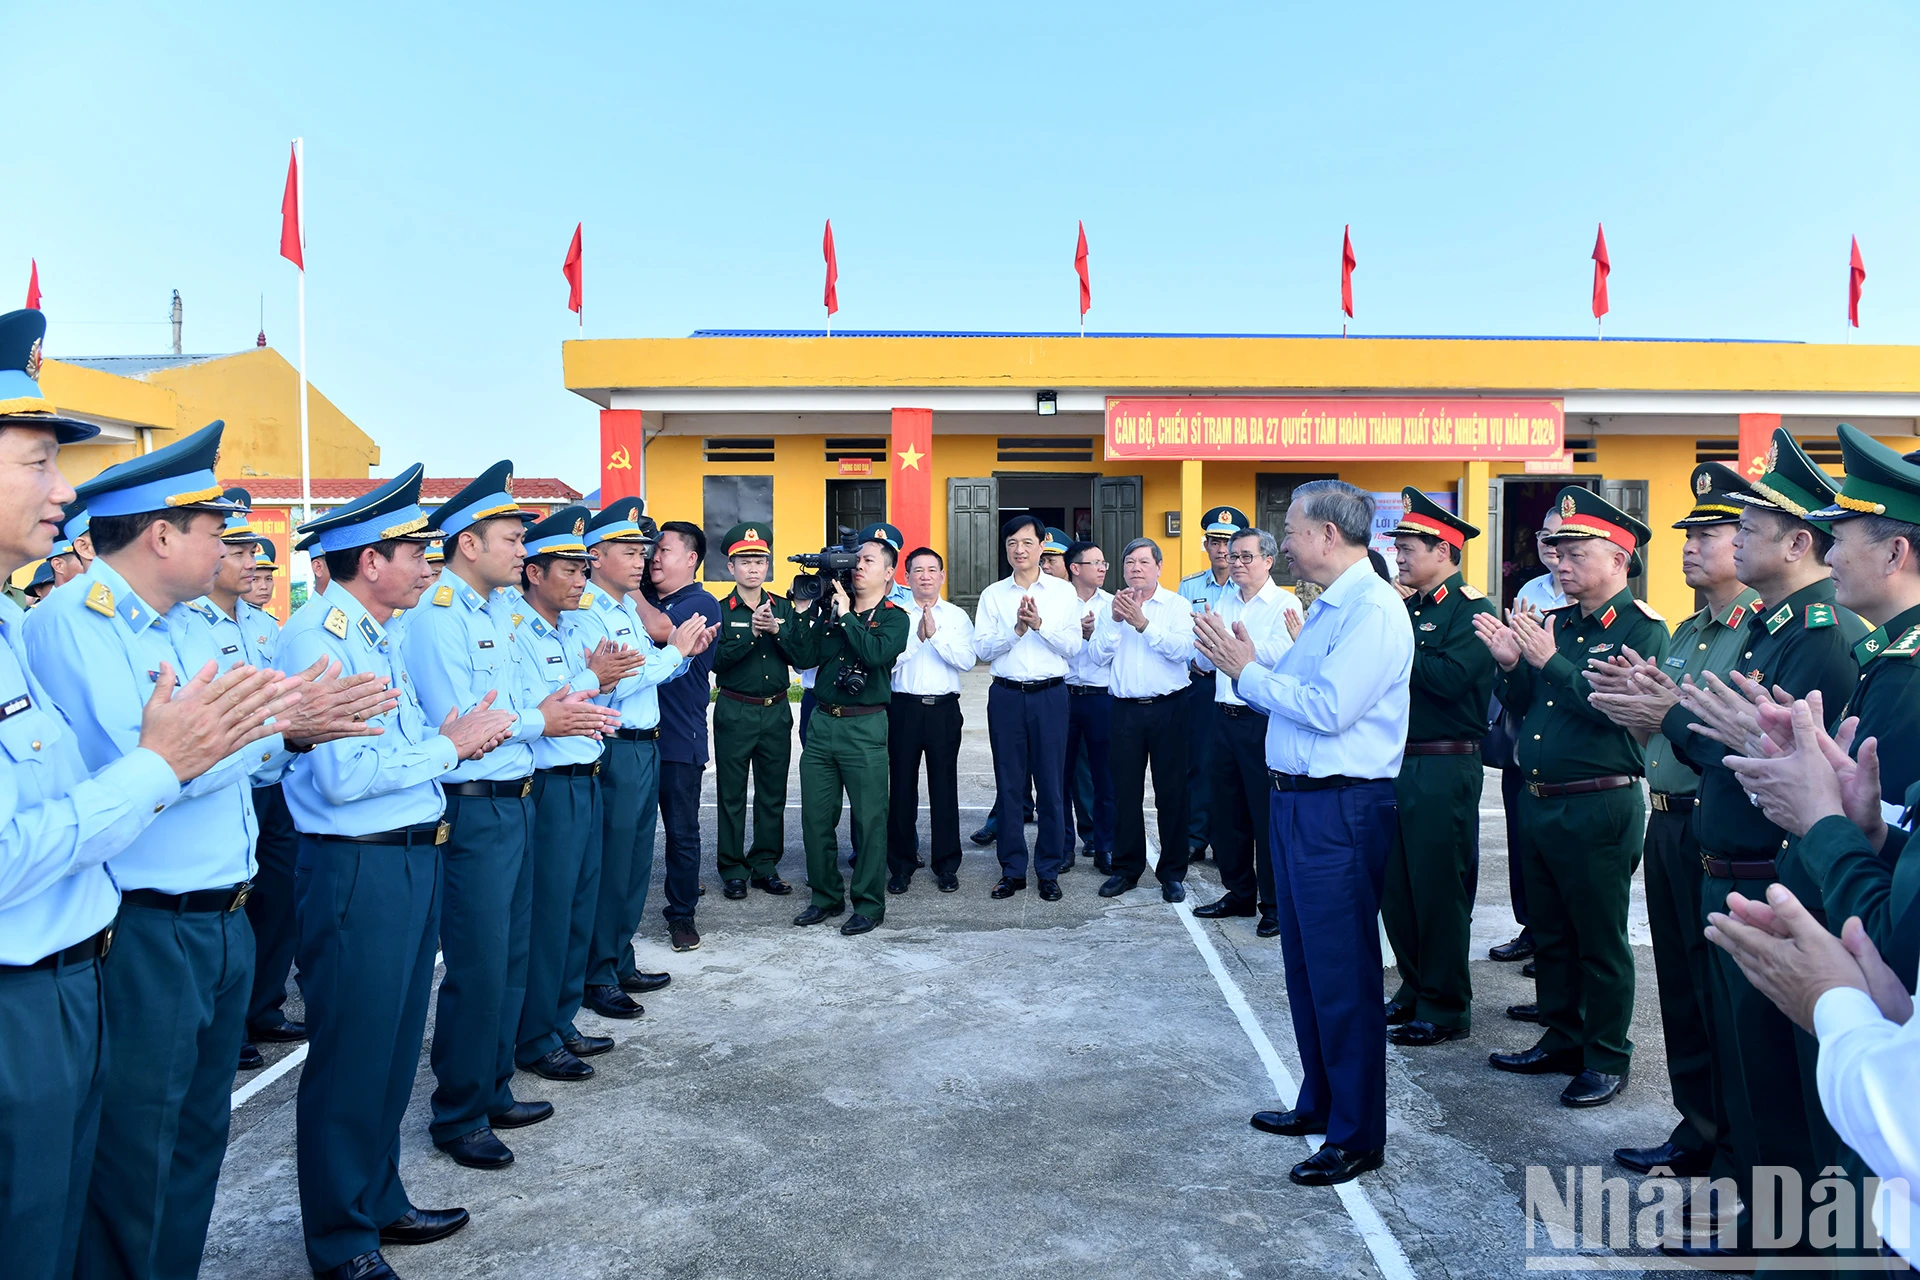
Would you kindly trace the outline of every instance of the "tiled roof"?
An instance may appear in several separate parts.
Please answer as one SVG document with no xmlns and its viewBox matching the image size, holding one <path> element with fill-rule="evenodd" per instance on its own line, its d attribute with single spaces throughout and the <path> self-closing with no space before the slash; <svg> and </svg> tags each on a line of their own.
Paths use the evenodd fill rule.
<svg viewBox="0 0 1920 1280">
<path fill-rule="evenodd" d="M 222 486 L 246 488 L 256 504 L 300 502 L 301 483 L 298 477 L 240 477 L 221 480 Z M 562 505 L 580 502 L 582 494 L 557 478 L 514 476 L 515 497 L 533 504 Z M 310 490 L 316 503 L 339 504 L 360 496 L 385 482 L 386 478 L 313 478 Z M 472 478 L 443 478 L 427 477 L 422 484 L 421 505 L 431 507 L 447 501 L 472 482 Z"/>
</svg>

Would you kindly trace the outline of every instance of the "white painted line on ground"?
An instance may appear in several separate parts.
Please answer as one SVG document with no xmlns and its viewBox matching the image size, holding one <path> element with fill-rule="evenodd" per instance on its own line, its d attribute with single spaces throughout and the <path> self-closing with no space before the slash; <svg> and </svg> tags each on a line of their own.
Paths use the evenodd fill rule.
<svg viewBox="0 0 1920 1280">
<path fill-rule="evenodd" d="M 1297 1087 L 1238 983 L 1227 970 L 1209 935 L 1192 913 L 1190 901 L 1172 905 L 1226 1001 L 1263 1064 L 1279 1098 L 1289 1107 L 1297 1096 Z M 1334 1188 L 1380 1271 L 1389 1280 L 1415 1280 L 1414 1272 L 1400 1245 L 1356 1179 L 1339 1185 Z M 1146 849 L 1150 866 L 1157 870 L 1158 850 L 1149 839 Z M 1317 1148 L 1311 1139 L 1303 1141 L 1303 1148 L 1309 1155 Z"/>
</svg>

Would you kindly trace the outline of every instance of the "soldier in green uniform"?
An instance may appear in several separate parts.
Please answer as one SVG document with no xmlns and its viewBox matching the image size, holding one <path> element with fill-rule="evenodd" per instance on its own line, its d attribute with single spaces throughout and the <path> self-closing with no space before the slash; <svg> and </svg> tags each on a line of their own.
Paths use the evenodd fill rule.
<svg viewBox="0 0 1920 1280">
<path fill-rule="evenodd" d="M 1464 582 L 1459 566 L 1466 541 L 1479 535 L 1478 528 L 1439 507 L 1415 487 L 1404 488 L 1405 514 L 1393 532 L 1399 575 L 1414 631 L 1415 649 L 1410 684 L 1410 717 L 1404 761 L 1396 783 L 1400 822 L 1388 855 L 1381 911 L 1400 975 L 1400 986 L 1387 1008 L 1388 1040 L 1404 1046 L 1425 1046 L 1466 1037 L 1471 1023 L 1471 987 L 1468 962 L 1471 910 L 1470 867 L 1478 832 L 1478 808 L 1484 773 L 1480 750 L 1496 668 L 1491 654 L 1475 633 L 1473 617 L 1496 614 L 1482 592 Z"/>
<path fill-rule="evenodd" d="M 874 855 L 855 859 L 851 894 L 854 910 L 840 930 L 848 936 L 869 932 L 884 916 L 885 896 L 888 799 L 887 707 L 891 699 L 891 671 L 909 641 L 909 614 L 887 599 L 897 554 L 889 543 L 873 538 L 860 544 L 850 592 L 839 580 L 808 612 L 795 616 L 783 644 L 794 665 L 818 668 L 814 691 L 818 703 L 801 760 L 802 819 L 812 903 L 793 922 L 810 927 L 845 911 L 845 883 L 838 864 L 835 830 L 844 797 L 851 807 L 854 845 Z"/>
<path fill-rule="evenodd" d="M 749 883 L 777 896 L 791 891 L 776 871 L 784 841 L 784 813 L 793 724 L 788 695 L 792 675 L 780 635 L 796 616 L 789 600 L 763 587 L 771 572 L 771 525 L 764 523 L 741 523 L 728 531 L 722 547 L 737 586 L 722 602 L 714 671 L 718 694 L 712 713 L 717 810 L 717 865 L 727 899 L 744 899 Z M 744 851 L 748 771 L 753 772 L 754 812 L 752 848 Z"/>
<path fill-rule="evenodd" d="M 1497 691 L 1503 703 L 1522 718 L 1515 755 L 1525 781 L 1516 825 L 1537 951 L 1540 1040 L 1528 1050 L 1490 1055 L 1493 1068 L 1519 1074 L 1567 1074 L 1575 1077 L 1559 1097 L 1569 1107 L 1607 1104 L 1624 1088 L 1632 1052 L 1630 1029 L 1636 971 L 1627 934 L 1628 887 L 1641 850 L 1646 814 L 1637 780 L 1646 767 L 1642 745 L 1589 703 L 1588 661 L 1629 649 L 1659 664 L 1667 657 L 1669 635 L 1658 614 L 1630 594 L 1628 577 L 1641 573 L 1648 528 L 1587 489 L 1570 485 L 1560 492 L 1557 581 L 1572 603 L 1539 619 L 1514 612 L 1505 624 L 1488 614 L 1473 619 L 1502 671 Z"/>
</svg>

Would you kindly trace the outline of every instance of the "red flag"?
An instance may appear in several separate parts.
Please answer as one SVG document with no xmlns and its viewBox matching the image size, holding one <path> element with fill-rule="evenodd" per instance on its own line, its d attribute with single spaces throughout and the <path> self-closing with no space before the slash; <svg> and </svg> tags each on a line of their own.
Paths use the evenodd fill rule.
<svg viewBox="0 0 1920 1280">
<path fill-rule="evenodd" d="M 280 255 L 304 271 L 303 239 L 300 222 L 300 177 L 297 151 L 290 150 L 290 162 L 282 202 L 282 217 L 283 221 L 280 244 Z"/>
<path fill-rule="evenodd" d="M 1610 262 L 1604 235 L 1604 224 L 1599 224 L 1597 240 L 1591 256 L 1594 263 L 1592 298 L 1592 312 L 1597 321 L 1610 310 L 1608 296 L 1608 277 L 1610 273 Z"/>
<path fill-rule="evenodd" d="M 583 224 L 578 222 L 563 264 L 563 275 L 570 285 L 568 308 L 577 313 L 583 310 L 582 236 Z"/>
<path fill-rule="evenodd" d="M 1351 319 L 1354 314 L 1352 286 L 1352 275 L 1358 263 L 1350 239 L 1350 224 L 1343 229 L 1343 241 L 1341 275 L 1341 299 L 1343 312 Z"/>
<path fill-rule="evenodd" d="M 30 278 L 25 305 L 26 309 L 41 310 L 41 293 L 39 285 L 37 270 L 37 258 L 31 262 Z"/>
<path fill-rule="evenodd" d="M 1083 318 L 1090 308 L 1091 297 L 1088 258 L 1088 244 L 1084 229 L 1084 223 L 1080 221 L 1074 261 L 1075 269 L 1079 279 L 1080 313 Z"/>
<path fill-rule="evenodd" d="M 838 311 L 837 291 L 837 280 L 838 276 L 837 259 L 830 219 L 826 221 L 823 242 L 823 253 L 826 271 L 823 302 L 829 318 Z"/>
<path fill-rule="evenodd" d="M 1866 275 L 1863 259 L 1855 236 L 1852 241 L 1850 261 L 1848 314 L 1849 322 L 1852 327 L 1859 327 L 1859 307 Z"/>
</svg>

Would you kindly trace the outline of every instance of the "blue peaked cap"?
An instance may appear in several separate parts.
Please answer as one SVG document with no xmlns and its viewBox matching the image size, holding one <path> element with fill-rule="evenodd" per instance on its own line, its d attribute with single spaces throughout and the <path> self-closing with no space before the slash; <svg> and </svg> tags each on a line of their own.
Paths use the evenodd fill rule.
<svg viewBox="0 0 1920 1280">
<path fill-rule="evenodd" d="M 213 470 L 219 451 L 224 424 L 219 420 L 166 447 L 112 466 L 76 488 L 76 493 L 91 515 L 114 517 L 177 509 L 206 510 L 225 514 L 237 508 L 226 498 Z"/>
<path fill-rule="evenodd" d="M 303 537 L 299 549 L 318 548 L 322 553 L 351 550 L 389 540 L 428 542 L 441 536 L 417 503 L 425 468 L 417 462 L 392 479 L 356 499 L 306 523 L 298 528 Z"/>
<path fill-rule="evenodd" d="M 461 491 L 431 513 L 430 521 L 450 539 L 480 521 L 497 517 L 516 516 L 528 522 L 538 518 L 537 513 L 519 507 L 512 493 L 514 465 L 506 459 L 490 467 Z"/>
</svg>

